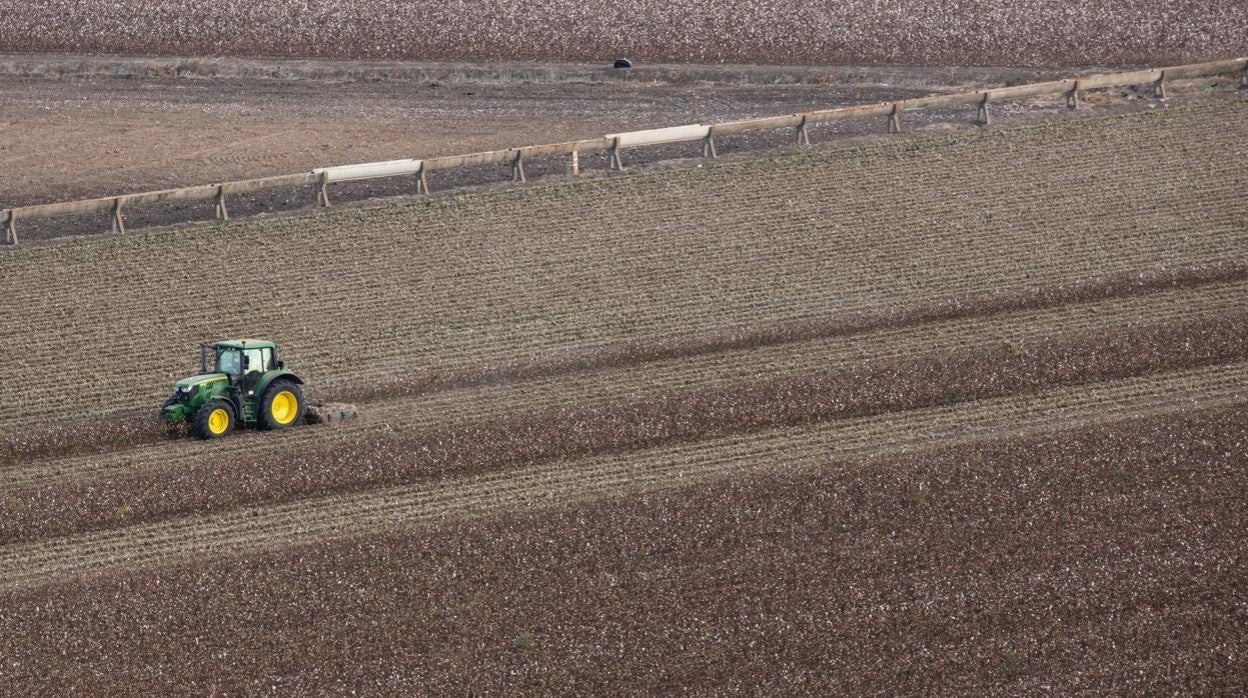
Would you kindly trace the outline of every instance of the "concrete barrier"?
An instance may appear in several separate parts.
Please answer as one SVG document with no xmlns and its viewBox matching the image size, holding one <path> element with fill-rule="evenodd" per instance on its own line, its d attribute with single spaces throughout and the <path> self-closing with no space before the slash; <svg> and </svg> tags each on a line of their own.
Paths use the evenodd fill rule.
<svg viewBox="0 0 1248 698">
<path fill-rule="evenodd" d="M 390 161 L 319 168 L 314 169 L 313 173 L 317 175 L 323 175 L 328 183 L 413 174 L 420 173 L 422 161 L 414 159 L 402 159 Z"/>
<path fill-rule="evenodd" d="M 618 147 L 634 147 L 700 140 L 708 136 L 709 127 L 698 124 L 660 128 L 616 134 L 608 134 L 606 138 L 614 140 L 618 139 Z"/>
</svg>

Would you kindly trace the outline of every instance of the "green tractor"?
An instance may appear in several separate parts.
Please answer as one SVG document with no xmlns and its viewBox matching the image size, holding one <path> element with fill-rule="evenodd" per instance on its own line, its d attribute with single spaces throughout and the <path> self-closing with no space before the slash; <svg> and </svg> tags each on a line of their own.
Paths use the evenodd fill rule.
<svg viewBox="0 0 1248 698">
<path fill-rule="evenodd" d="M 162 405 L 161 416 L 169 422 L 189 422 L 192 432 L 203 439 L 219 438 L 229 434 L 238 424 L 253 425 L 266 430 L 287 428 L 304 422 L 306 406 L 301 388 L 303 381 L 283 366 L 273 342 L 242 339 L 216 342 L 210 348 L 206 345 L 200 345 L 200 368 L 196 375 L 176 381 L 174 394 Z M 210 371 L 208 363 L 210 350 L 213 363 Z"/>
</svg>

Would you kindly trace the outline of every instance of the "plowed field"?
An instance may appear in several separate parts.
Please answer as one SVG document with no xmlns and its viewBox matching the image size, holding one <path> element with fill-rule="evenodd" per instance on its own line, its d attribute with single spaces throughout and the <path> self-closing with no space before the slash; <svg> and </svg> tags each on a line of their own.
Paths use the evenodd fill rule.
<svg viewBox="0 0 1248 698">
<path fill-rule="evenodd" d="M 57 688 L 113 692 L 139 685 L 160 692 L 190 685 L 226 692 L 593 692 L 691 690 L 804 693 L 855 692 L 1232 692 L 1242 679 L 1243 487 L 1248 398 L 1248 188 L 1245 102 L 1225 100 L 1152 112 L 409 201 L 297 217 L 182 228 L 19 248 L 0 256 L 0 383 L 10 387 L 0 408 L 0 675 L 17 694 Z M 173 378 L 191 371 L 196 342 L 233 335 L 275 337 L 314 395 L 359 403 L 355 422 L 204 442 L 169 437 L 149 419 Z"/>
<path fill-rule="evenodd" d="M 637 59 L 706 62 L 1009 64 L 1181 62 L 1248 48 L 1241 6 L 1234 0 L 1205 0 L 1199 3 L 1152 0 L 1107 3 L 1090 0 L 1033 0 L 1005 5 L 985 0 L 968 0 L 955 5 L 927 0 L 831 3 L 807 0 L 721 4 L 692 0 L 601 2 L 494 0 L 471 3 L 377 0 L 349 0 L 328 5 L 311 5 L 295 0 L 220 0 L 212 3 L 170 0 L 155 5 L 139 0 L 52 1 L 33 6 L 14 0 L 1 1 L 0 15 L 10 18 L 4 47 L 10 50 L 196 55 L 283 55 L 352 58 L 596 60 L 607 64 L 623 54 Z"/>
<path fill-rule="evenodd" d="M 164 232 L 33 249 L 0 257 L 0 293 L 14 317 L 0 326 L 0 345 L 24 347 L 0 366 L 0 381 L 15 387 L 0 407 L 0 421 L 13 426 L 159 404 L 168 383 L 191 367 L 195 342 L 220 335 L 282 337 L 287 358 L 317 386 L 360 384 L 425 372 L 506 363 L 644 338 L 872 311 L 1000 290 L 1073 283 L 1096 276 L 1243 260 L 1246 173 L 1241 163 L 1248 150 L 1243 102 L 1212 106 L 793 157 L 334 211 L 324 215 Z M 225 252 L 244 263 L 227 278 L 205 278 L 201 265 Z"/>
<path fill-rule="evenodd" d="M 778 466 L 765 474 L 616 496 L 603 500 L 405 526 L 400 530 L 206 559 L 4 592 L 0 626 L 9 641 L 4 660 L 11 685 L 29 689 L 47 685 L 113 692 L 138 684 L 160 691 L 191 685 L 234 691 L 417 691 L 610 690 L 626 684 L 643 692 L 706 687 L 812 692 L 1021 692 L 1097 690 L 1235 692 L 1242 675 L 1235 659 L 1245 648 L 1234 604 L 1244 579 L 1240 530 L 1248 522 L 1234 492 L 1243 470 L 1244 401 L 1226 406 L 1123 421 L 867 458 L 816 457 L 814 469 Z"/>
</svg>

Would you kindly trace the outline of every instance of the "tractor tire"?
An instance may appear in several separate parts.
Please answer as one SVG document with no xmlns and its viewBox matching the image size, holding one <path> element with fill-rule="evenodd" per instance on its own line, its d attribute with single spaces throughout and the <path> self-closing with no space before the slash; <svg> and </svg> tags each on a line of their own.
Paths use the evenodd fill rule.
<svg viewBox="0 0 1248 698">
<path fill-rule="evenodd" d="M 257 425 L 264 430 L 273 430 L 287 428 L 304 422 L 306 405 L 299 385 L 289 380 L 279 379 L 267 386 L 257 406 Z"/>
<path fill-rule="evenodd" d="M 196 436 L 204 440 L 224 437 L 234 430 L 235 424 L 235 415 L 230 404 L 222 400 L 210 400 L 198 410 L 192 422 L 192 430 Z"/>
</svg>

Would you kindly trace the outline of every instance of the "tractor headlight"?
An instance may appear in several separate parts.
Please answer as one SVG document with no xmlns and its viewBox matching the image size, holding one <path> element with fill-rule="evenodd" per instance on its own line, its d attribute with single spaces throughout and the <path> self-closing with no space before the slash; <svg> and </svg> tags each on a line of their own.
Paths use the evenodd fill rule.
<svg viewBox="0 0 1248 698">
<path fill-rule="evenodd" d="M 192 386 L 185 386 L 178 389 L 182 393 L 187 393 L 191 392 L 192 388 Z"/>
</svg>

